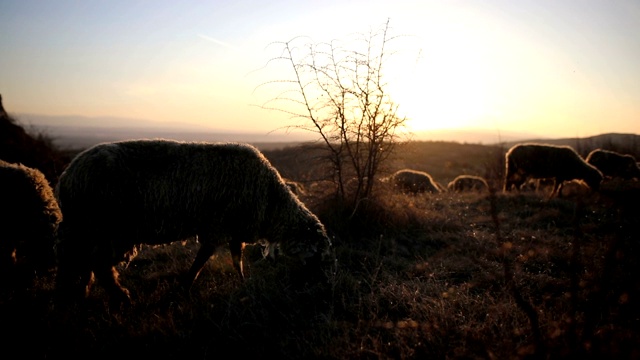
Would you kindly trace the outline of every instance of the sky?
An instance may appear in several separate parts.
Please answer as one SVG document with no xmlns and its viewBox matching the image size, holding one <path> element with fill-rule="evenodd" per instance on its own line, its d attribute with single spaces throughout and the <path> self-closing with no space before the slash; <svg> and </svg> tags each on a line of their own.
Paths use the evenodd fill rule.
<svg viewBox="0 0 640 360">
<path fill-rule="evenodd" d="M 150 120 L 152 124 L 176 123 L 205 126 L 216 130 L 268 132 L 298 123 L 283 112 L 266 110 L 259 105 L 279 94 L 263 83 L 293 78 L 291 69 L 268 61 L 279 54 L 278 44 L 302 36 L 314 43 L 345 39 L 380 28 L 388 21 L 391 34 L 402 38 L 385 70 L 386 89 L 413 131 L 434 131 L 440 129 L 482 129 L 492 131 L 530 133 L 550 138 L 591 136 L 611 132 L 640 134 L 640 2 L 636 0 L 547 0 L 333 1 L 137 1 L 1 0 L 0 5 L 0 91 L 6 111 L 27 122 L 30 114 L 87 117 L 87 123 L 101 117 Z"/>
</svg>

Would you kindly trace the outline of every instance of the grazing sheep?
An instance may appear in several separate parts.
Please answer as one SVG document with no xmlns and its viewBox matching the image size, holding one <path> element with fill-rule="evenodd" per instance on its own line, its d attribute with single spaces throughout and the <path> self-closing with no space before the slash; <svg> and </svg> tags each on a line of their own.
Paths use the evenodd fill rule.
<svg viewBox="0 0 640 360">
<path fill-rule="evenodd" d="M 391 182 L 395 188 L 404 193 L 410 193 L 414 194 L 427 192 L 432 193 L 438 193 L 442 192 L 442 185 L 437 184 L 431 176 L 431 175 L 425 172 L 409 169 L 403 169 L 395 172 L 391 177 Z"/>
<path fill-rule="evenodd" d="M 568 181 L 564 183 L 560 195 L 564 197 L 577 197 L 584 196 L 588 195 L 591 189 L 589 187 L 584 181 L 573 179 L 575 180 Z"/>
<path fill-rule="evenodd" d="M 0 270 L 3 276 L 8 275 L 15 267 L 19 260 L 24 259 L 25 264 L 37 271 L 46 270 L 55 265 L 54 245 L 55 233 L 62 216 L 52 188 L 42 172 L 36 169 L 19 164 L 11 163 L 0 160 L 0 220 L 0 228 L 2 233 L 0 241 Z"/>
<path fill-rule="evenodd" d="M 265 253 L 273 257 L 276 246 L 284 255 L 298 259 L 314 274 L 321 274 L 325 264 L 333 265 L 330 248 L 331 244 L 323 225 L 290 191 L 277 171 L 259 151 L 252 146 L 232 143 L 191 143 L 166 140 L 130 140 L 96 145 L 75 157 L 60 177 L 55 191 L 65 219 L 60 224 L 58 251 L 59 264 L 57 286 L 61 294 L 88 295 L 93 274 L 117 303 L 130 302 L 129 291 L 120 285 L 115 267 L 119 262 L 132 259 L 139 244 L 163 244 L 196 237 L 201 246 L 185 280 L 189 287 L 218 246 L 228 243 L 235 268 L 243 278 L 242 254 L 245 243 L 266 243 Z"/>
<path fill-rule="evenodd" d="M 506 172 L 504 186 L 504 192 L 509 191 L 513 188 L 519 189 L 529 179 L 553 179 L 554 185 L 550 197 L 560 194 L 563 182 L 575 179 L 583 180 L 593 190 L 597 190 L 603 178 L 602 174 L 598 169 L 584 161 L 574 149 L 568 146 L 560 146 L 540 144 L 517 144 L 506 152 Z"/>
<path fill-rule="evenodd" d="M 447 187 L 449 191 L 457 192 L 476 191 L 487 191 L 489 187 L 487 181 L 483 177 L 471 175 L 459 175 L 450 182 L 449 182 Z"/>
<path fill-rule="evenodd" d="M 604 176 L 610 178 L 617 177 L 625 179 L 640 179 L 640 167 L 633 156 L 603 149 L 595 149 L 588 154 L 586 161 L 600 170 Z"/>
</svg>

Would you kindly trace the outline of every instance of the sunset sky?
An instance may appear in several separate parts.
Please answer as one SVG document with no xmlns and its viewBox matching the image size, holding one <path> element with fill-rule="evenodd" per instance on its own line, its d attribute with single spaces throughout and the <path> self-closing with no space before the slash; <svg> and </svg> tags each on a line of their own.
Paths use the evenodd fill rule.
<svg viewBox="0 0 640 360">
<path fill-rule="evenodd" d="M 585 137 L 609 132 L 640 133 L 640 0 L 597 0 L 379 1 L 134 1 L 58 1 L 4 0 L 0 2 L 0 90 L 6 110 L 20 119 L 28 118 L 27 114 L 103 116 L 198 124 L 220 130 L 267 132 L 291 124 L 289 116 L 255 107 L 273 95 L 267 88 L 255 88 L 265 81 L 291 78 L 291 74 L 265 65 L 274 55 L 274 47 L 268 44 L 304 35 L 316 43 L 339 39 L 381 27 L 389 18 L 392 34 L 407 35 L 388 70 L 388 90 L 414 131 L 451 128 L 539 134 L 548 137 Z"/>
</svg>

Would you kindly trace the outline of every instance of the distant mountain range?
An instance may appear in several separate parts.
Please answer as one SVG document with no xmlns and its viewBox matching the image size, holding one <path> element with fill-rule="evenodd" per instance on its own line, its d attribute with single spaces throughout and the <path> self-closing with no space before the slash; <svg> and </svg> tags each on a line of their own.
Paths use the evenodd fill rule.
<svg viewBox="0 0 640 360">
<path fill-rule="evenodd" d="M 256 143 L 297 143 L 303 141 L 313 141 L 318 137 L 310 133 L 259 132 L 243 131 L 244 132 L 219 131 L 200 125 L 176 122 L 170 123 L 160 123 L 142 119 L 111 117 L 55 116 L 32 114 L 13 115 L 26 128 L 45 133 L 53 138 L 56 144 L 65 147 L 86 147 L 100 142 L 121 140 L 135 138 L 170 138 L 178 140 L 201 141 L 234 141 Z M 488 144 L 532 138 L 537 135 L 524 133 L 502 133 L 497 131 L 481 130 L 434 130 L 413 133 L 412 140 L 450 141 L 463 143 Z"/>
<path fill-rule="evenodd" d="M 254 143 L 270 143 L 277 144 L 286 143 L 296 143 L 314 140 L 314 137 L 276 132 L 262 132 L 216 130 L 205 126 L 190 123 L 172 122 L 154 122 L 149 120 L 112 117 L 56 116 L 29 114 L 12 115 L 28 130 L 45 134 L 51 137 L 55 144 L 63 148 L 85 148 L 101 142 L 140 138 L 162 138 L 189 141 L 232 141 Z"/>
<path fill-rule="evenodd" d="M 122 140 L 136 138 L 166 138 L 189 141 L 233 141 L 253 143 L 263 148 L 281 147 L 291 144 L 316 140 L 315 134 L 272 132 L 241 132 L 219 131 L 199 125 L 184 123 L 159 123 L 147 120 L 112 117 L 54 116 L 29 114 L 12 115 L 28 130 L 35 132 L 41 132 L 51 137 L 56 145 L 65 148 L 85 148 L 101 142 Z M 546 143 L 560 145 L 570 145 L 583 154 L 583 149 L 604 148 L 616 150 L 623 150 L 629 153 L 640 154 L 640 135 L 611 133 L 582 138 L 542 138 L 535 134 L 484 130 L 434 130 L 413 133 L 412 139 L 416 141 L 443 141 L 474 144 L 494 145 L 501 144 L 506 147 L 522 142 Z"/>
</svg>

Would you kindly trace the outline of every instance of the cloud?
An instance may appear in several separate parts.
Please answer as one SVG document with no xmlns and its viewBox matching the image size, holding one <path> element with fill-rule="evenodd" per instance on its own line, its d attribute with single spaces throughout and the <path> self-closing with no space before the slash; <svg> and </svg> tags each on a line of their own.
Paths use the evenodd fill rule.
<svg viewBox="0 0 640 360">
<path fill-rule="evenodd" d="M 222 46 L 231 49 L 235 50 L 237 49 L 233 46 L 227 43 L 217 39 L 207 36 L 203 34 L 197 34 L 198 36 L 199 37 L 206 40 Z"/>
</svg>

